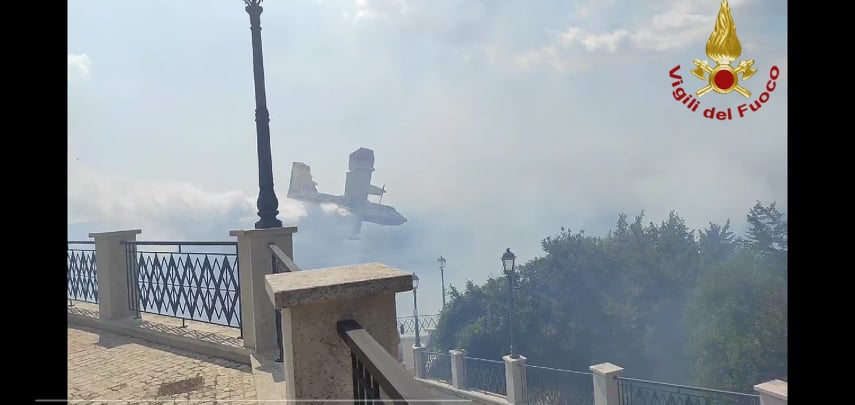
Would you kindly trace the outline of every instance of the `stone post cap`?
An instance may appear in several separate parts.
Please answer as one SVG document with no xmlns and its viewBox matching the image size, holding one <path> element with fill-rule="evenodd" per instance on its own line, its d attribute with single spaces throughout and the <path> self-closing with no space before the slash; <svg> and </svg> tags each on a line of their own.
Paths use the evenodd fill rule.
<svg viewBox="0 0 855 405">
<path fill-rule="evenodd" d="M 95 232 L 89 233 L 89 237 L 94 238 L 102 238 L 106 237 L 107 238 L 126 237 L 143 233 L 141 229 L 135 229 L 133 230 L 127 230 L 104 232 Z"/>
<path fill-rule="evenodd" d="M 768 395 L 778 399 L 787 400 L 788 382 L 776 379 L 763 383 L 754 386 L 754 390 L 762 394 Z"/>
<path fill-rule="evenodd" d="M 608 362 L 590 366 L 589 368 L 592 372 L 602 376 L 608 376 L 617 374 L 623 371 L 623 368 Z"/>
<path fill-rule="evenodd" d="M 273 236 L 283 234 L 292 234 L 297 232 L 297 226 L 284 226 L 282 227 L 260 229 L 238 230 L 230 230 L 229 233 L 230 236 L 241 236 L 256 237 Z"/>
<path fill-rule="evenodd" d="M 524 362 L 528 359 L 522 355 L 518 355 L 518 358 L 515 359 L 510 357 L 510 355 L 506 355 L 501 358 L 506 362 L 513 363 Z"/>
<path fill-rule="evenodd" d="M 449 354 L 454 355 L 465 355 L 466 352 L 465 349 L 451 349 L 453 350 L 449 350 Z"/>
<path fill-rule="evenodd" d="M 265 286 L 269 297 L 275 308 L 290 308 L 331 301 L 338 301 L 370 296 L 376 296 L 412 290 L 412 274 L 391 267 L 384 264 L 375 262 L 370 263 L 265 275 Z"/>
</svg>

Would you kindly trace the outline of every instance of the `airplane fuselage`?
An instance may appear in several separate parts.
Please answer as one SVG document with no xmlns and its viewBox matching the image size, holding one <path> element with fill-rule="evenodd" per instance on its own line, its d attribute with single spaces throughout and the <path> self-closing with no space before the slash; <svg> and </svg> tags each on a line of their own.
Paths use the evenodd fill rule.
<svg viewBox="0 0 855 405">
<path fill-rule="evenodd" d="M 359 202 L 350 201 L 343 196 L 336 196 L 328 194 L 312 192 L 293 192 L 288 194 L 288 197 L 300 201 L 316 204 L 332 203 L 346 208 L 352 213 L 358 216 L 362 221 L 387 226 L 396 226 L 404 224 L 408 221 L 393 207 L 367 201 Z"/>
</svg>

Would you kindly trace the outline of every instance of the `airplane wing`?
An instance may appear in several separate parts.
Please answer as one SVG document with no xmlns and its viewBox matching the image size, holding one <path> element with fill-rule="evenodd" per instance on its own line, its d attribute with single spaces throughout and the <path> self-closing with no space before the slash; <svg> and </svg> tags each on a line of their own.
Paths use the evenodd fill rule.
<svg viewBox="0 0 855 405">
<path fill-rule="evenodd" d="M 293 193 L 308 193 L 312 192 L 317 193 L 317 183 L 313 181 L 309 166 L 301 162 L 293 162 L 288 193 L 289 195 Z"/>
<path fill-rule="evenodd" d="M 346 205 L 343 197 L 317 192 L 317 184 L 313 179 L 308 165 L 300 162 L 294 162 L 292 165 L 291 177 L 287 197 L 302 201 L 319 204 L 326 203 L 332 203 L 343 206 Z"/>
<path fill-rule="evenodd" d="M 300 201 L 316 204 L 332 203 L 337 205 L 342 208 L 349 210 L 343 197 L 320 193 L 296 193 L 294 194 L 288 194 L 288 197 Z"/>
</svg>

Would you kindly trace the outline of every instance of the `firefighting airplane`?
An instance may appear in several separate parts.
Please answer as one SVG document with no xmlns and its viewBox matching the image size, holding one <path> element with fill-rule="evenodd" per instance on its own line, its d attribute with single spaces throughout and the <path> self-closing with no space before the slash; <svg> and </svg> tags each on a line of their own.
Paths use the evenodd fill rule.
<svg viewBox="0 0 855 405">
<path fill-rule="evenodd" d="M 317 192 L 317 183 L 313 181 L 309 166 L 301 162 L 293 162 L 288 193 L 289 198 L 314 204 L 333 203 L 348 210 L 352 215 L 353 221 L 353 231 L 349 238 L 358 240 L 363 221 L 388 226 L 398 226 L 408 221 L 393 207 L 380 204 L 382 196 L 386 192 L 385 185 L 381 188 L 371 184 L 371 179 L 374 168 L 374 153 L 372 149 L 360 148 L 349 155 L 349 170 L 346 174 L 344 195 L 338 196 Z M 368 195 L 380 196 L 378 203 L 368 201 Z"/>
</svg>

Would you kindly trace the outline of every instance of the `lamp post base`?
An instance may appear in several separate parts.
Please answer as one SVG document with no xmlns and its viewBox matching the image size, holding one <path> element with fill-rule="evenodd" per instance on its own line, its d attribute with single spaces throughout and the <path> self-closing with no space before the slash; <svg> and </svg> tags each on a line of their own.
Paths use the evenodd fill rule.
<svg viewBox="0 0 855 405">
<path fill-rule="evenodd" d="M 255 223 L 255 229 L 262 229 L 275 228 L 282 227 L 283 225 L 282 221 L 275 218 L 269 219 L 261 219 Z"/>
</svg>

